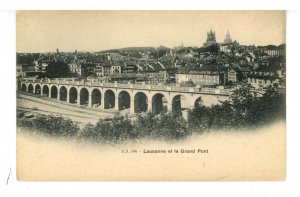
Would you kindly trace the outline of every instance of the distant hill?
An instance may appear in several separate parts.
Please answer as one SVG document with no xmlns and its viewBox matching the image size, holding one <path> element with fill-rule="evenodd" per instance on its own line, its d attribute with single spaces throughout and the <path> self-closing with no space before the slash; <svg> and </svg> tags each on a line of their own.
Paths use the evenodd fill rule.
<svg viewBox="0 0 300 197">
<path fill-rule="evenodd" d="M 117 49 L 111 49 L 107 50 L 99 51 L 99 53 L 119 53 L 130 52 L 137 51 L 142 52 L 151 51 L 155 52 L 154 51 L 163 49 L 168 50 L 169 50 L 169 48 L 162 46 L 160 46 L 156 48 L 154 47 L 129 47 Z"/>
<path fill-rule="evenodd" d="M 119 53 L 129 52 L 136 51 L 144 52 L 147 51 L 153 51 L 156 49 L 153 47 L 128 47 L 124 48 L 116 49 L 111 49 L 107 50 L 99 51 L 99 53 L 116 53 L 114 52 Z"/>
</svg>

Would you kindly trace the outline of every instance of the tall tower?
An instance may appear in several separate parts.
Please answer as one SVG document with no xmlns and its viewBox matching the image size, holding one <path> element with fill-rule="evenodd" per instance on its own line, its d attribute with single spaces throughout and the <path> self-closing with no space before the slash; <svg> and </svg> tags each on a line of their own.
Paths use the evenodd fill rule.
<svg viewBox="0 0 300 197">
<path fill-rule="evenodd" d="M 232 43 L 232 39 L 231 39 L 228 29 L 226 35 L 226 36 L 224 40 L 224 43 L 227 44 Z"/>
<path fill-rule="evenodd" d="M 204 46 L 209 46 L 217 43 L 216 40 L 216 33 L 212 31 L 212 29 L 208 32 L 207 33 L 207 40 L 204 44 Z"/>
</svg>

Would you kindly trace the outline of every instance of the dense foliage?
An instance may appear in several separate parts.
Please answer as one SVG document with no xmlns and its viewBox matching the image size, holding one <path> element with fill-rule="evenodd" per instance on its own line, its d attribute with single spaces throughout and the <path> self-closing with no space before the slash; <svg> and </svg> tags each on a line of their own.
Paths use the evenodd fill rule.
<svg viewBox="0 0 300 197">
<path fill-rule="evenodd" d="M 203 53 L 203 52 L 218 53 L 220 49 L 220 48 L 218 44 L 212 44 L 212 45 L 204 47 L 199 48 L 198 51 L 198 52 Z"/>
<path fill-rule="evenodd" d="M 219 105 L 215 105 L 211 107 L 206 107 L 202 105 L 196 105 L 193 110 L 190 111 L 188 117 L 189 127 L 194 130 L 201 131 L 215 129 L 231 129 L 238 128 L 257 127 L 275 120 L 281 118 L 285 119 L 285 102 L 285 94 L 280 92 L 278 88 L 270 86 L 263 95 L 259 95 L 255 91 L 251 91 L 251 87 L 248 83 L 243 83 L 238 85 L 236 89 L 230 97 L 229 100 Z"/>
<path fill-rule="evenodd" d="M 188 135 L 188 131 L 186 126 L 186 122 L 180 117 L 176 117 L 171 114 L 167 114 L 159 116 L 155 116 L 149 113 L 143 115 L 139 115 L 134 121 L 129 120 L 128 117 L 121 116 L 117 115 L 110 121 L 99 120 L 99 121 L 96 125 L 88 124 L 84 127 L 80 133 L 80 137 L 99 142 L 122 142 L 130 140 L 149 139 L 158 139 L 173 140 L 180 139 Z"/>
<path fill-rule="evenodd" d="M 63 62 L 59 61 L 55 62 L 50 62 L 46 68 L 46 70 L 45 75 L 50 78 L 58 78 L 69 77 L 70 75 L 70 70 L 67 64 Z"/>
<path fill-rule="evenodd" d="M 30 118 L 18 117 L 18 122 L 19 126 L 33 129 L 35 131 L 51 135 L 52 136 L 64 136 L 68 137 L 75 136 L 82 139 L 85 139 L 96 142 L 113 143 L 119 143 L 131 140 L 135 141 L 141 139 L 151 139 L 174 140 L 181 139 L 188 135 L 187 123 L 181 116 L 177 116 L 170 114 L 162 114 L 159 116 L 155 116 L 150 113 L 137 116 L 136 120 L 131 120 L 126 116 L 117 115 L 111 120 L 99 120 L 95 125 L 88 123 L 81 129 L 79 129 L 78 125 L 71 121 L 60 116 L 46 115 L 37 115 L 37 114 Z"/>
<path fill-rule="evenodd" d="M 75 136 L 78 134 L 79 130 L 79 126 L 71 120 L 65 118 L 61 116 L 45 115 L 40 114 L 29 118 L 23 118 L 19 117 L 21 121 L 18 121 L 19 126 L 29 127 L 30 128 L 37 132 L 48 134 L 52 136 L 59 136 L 68 137 Z"/>
</svg>

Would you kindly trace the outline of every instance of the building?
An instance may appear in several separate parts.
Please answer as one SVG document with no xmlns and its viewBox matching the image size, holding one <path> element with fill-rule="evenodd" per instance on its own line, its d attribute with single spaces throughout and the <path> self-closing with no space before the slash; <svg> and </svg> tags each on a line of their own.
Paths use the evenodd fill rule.
<svg viewBox="0 0 300 197">
<path fill-rule="evenodd" d="M 242 74 L 242 76 L 247 77 L 247 76 L 250 72 L 251 71 L 249 65 L 243 64 L 244 65 L 240 65 L 240 70 Z"/>
<path fill-rule="evenodd" d="M 23 75 L 23 73 L 22 64 L 17 64 L 16 67 L 16 76 L 18 77 L 22 77 Z"/>
<path fill-rule="evenodd" d="M 167 76 L 166 82 L 175 83 L 176 81 L 176 73 L 178 72 L 178 68 L 171 67 L 167 67 L 169 68 L 166 68 L 166 78 Z"/>
<path fill-rule="evenodd" d="M 286 52 L 285 49 L 285 47 L 286 49 L 285 44 L 284 44 L 277 46 L 273 45 L 269 45 L 265 47 L 263 52 L 267 54 L 272 57 L 277 56 L 284 56 Z"/>
<path fill-rule="evenodd" d="M 166 82 L 168 78 L 167 75 L 168 75 L 166 70 L 160 69 L 162 70 L 148 70 L 143 73 L 144 77 L 146 78 L 149 83 L 154 83 L 152 84 L 160 83 L 164 83 Z"/>
<path fill-rule="evenodd" d="M 224 43 L 227 44 L 231 44 L 232 42 L 232 40 L 228 31 L 227 31 L 225 39 L 224 38 Z"/>
<path fill-rule="evenodd" d="M 74 77 L 84 77 L 88 76 L 88 73 L 87 66 L 88 65 L 84 64 L 73 62 L 74 63 L 69 63 L 68 65 L 70 70 L 70 74 Z"/>
<path fill-rule="evenodd" d="M 285 86 L 285 68 L 281 67 L 280 65 L 276 65 L 264 66 L 260 65 L 259 67 L 254 70 L 249 72 L 247 76 L 247 78 L 248 82 L 252 84 L 255 88 L 263 88 L 271 85 L 275 85 L 276 83 L 276 86 L 281 87 Z"/>
<path fill-rule="evenodd" d="M 190 71 L 189 74 L 189 80 L 193 82 L 194 84 L 199 85 L 219 85 L 224 84 L 225 81 L 224 74 L 223 72 L 213 71 Z"/>
<path fill-rule="evenodd" d="M 103 66 L 101 66 L 98 62 L 95 67 L 95 72 L 96 76 L 100 77 L 104 76 L 102 75 L 103 73 Z"/>
<path fill-rule="evenodd" d="M 123 67 L 122 65 L 122 73 L 136 73 L 136 72 L 138 69 L 136 65 L 132 63 L 126 63 L 126 61 Z"/>
<path fill-rule="evenodd" d="M 215 31 L 214 33 L 211 29 L 210 32 L 207 32 L 207 40 L 204 44 L 204 46 L 208 46 L 212 45 L 217 44 L 216 39 Z"/>
<path fill-rule="evenodd" d="M 117 74 L 122 73 L 122 69 L 121 65 L 117 64 L 115 64 L 111 66 L 111 74 Z"/>
<path fill-rule="evenodd" d="M 111 64 L 109 62 L 105 62 L 101 64 L 102 68 L 102 76 L 107 77 L 109 77 L 111 74 Z"/>
<path fill-rule="evenodd" d="M 226 53 L 230 53 L 231 51 L 231 49 L 230 49 L 228 44 L 220 44 L 220 51 Z"/>
<path fill-rule="evenodd" d="M 34 61 L 33 64 L 34 62 L 34 70 L 37 71 L 42 71 L 44 73 L 45 72 L 48 65 L 47 63 L 38 61 Z"/>
<path fill-rule="evenodd" d="M 136 74 L 134 73 L 115 73 L 110 75 L 110 80 L 113 82 L 117 81 L 118 82 L 122 83 L 131 82 L 135 82 L 137 78 Z"/>
<path fill-rule="evenodd" d="M 278 73 L 272 72 L 261 72 L 253 71 L 249 73 L 247 77 L 247 81 L 254 87 L 257 89 L 264 88 L 265 88 L 271 85 L 275 85 L 280 87 L 281 83 L 281 78 Z"/>
<path fill-rule="evenodd" d="M 242 77 L 243 76 L 241 72 L 234 69 L 230 69 L 227 74 L 227 81 L 230 83 L 235 83 L 241 81 Z"/>
<path fill-rule="evenodd" d="M 225 74 L 224 72 L 214 71 L 190 71 L 187 73 L 177 73 L 176 76 L 176 82 L 179 83 L 191 82 L 196 85 L 204 86 L 219 85 L 223 85 L 225 82 Z"/>
<path fill-rule="evenodd" d="M 182 72 L 180 73 L 176 73 L 175 76 L 176 83 L 183 83 L 189 81 L 189 74 L 187 73 Z"/>
<path fill-rule="evenodd" d="M 264 52 L 270 56 L 274 57 L 273 56 L 285 55 L 285 50 L 276 48 L 277 49 L 268 49 L 264 51 Z"/>
<path fill-rule="evenodd" d="M 35 66 L 33 63 L 32 65 L 28 64 L 18 64 L 17 67 L 17 77 L 39 77 L 43 76 L 43 73 L 45 73 L 41 71 L 37 71 L 35 70 Z"/>
<path fill-rule="evenodd" d="M 98 64 L 92 63 L 88 63 L 90 64 L 86 64 L 86 69 L 87 73 L 86 76 L 92 76 L 97 74 L 95 74 L 96 66 Z"/>
<path fill-rule="evenodd" d="M 34 64 L 30 65 L 32 64 L 17 64 L 16 69 L 16 76 L 19 77 L 34 77 L 39 76 L 44 72 L 40 71 L 36 71 L 35 69 L 35 65 Z"/>
</svg>

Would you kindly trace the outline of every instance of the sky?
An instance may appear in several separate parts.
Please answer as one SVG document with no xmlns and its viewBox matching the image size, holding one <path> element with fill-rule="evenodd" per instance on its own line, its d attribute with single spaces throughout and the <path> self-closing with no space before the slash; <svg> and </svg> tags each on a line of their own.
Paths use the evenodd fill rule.
<svg viewBox="0 0 300 197">
<path fill-rule="evenodd" d="M 61 51 L 96 51 L 118 48 L 147 46 L 145 47 L 156 47 L 160 46 L 173 47 L 181 45 L 201 47 L 206 40 L 207 36 L 207 31 L 211 29 L 216 32 L 216 36 L 217 42 L 223 42 L 228 30 L 232 39 L 244 45 L 265 45 L 272 44 L 277 45 L 285 43 L 285 11 L 17 11 L 17 52 L 54 52 L 57 48 Z"/>
</svg>

